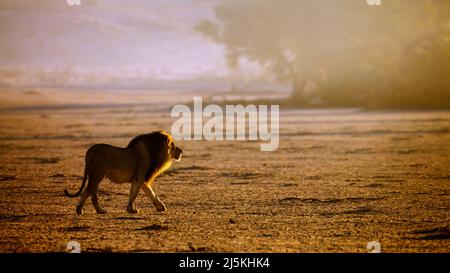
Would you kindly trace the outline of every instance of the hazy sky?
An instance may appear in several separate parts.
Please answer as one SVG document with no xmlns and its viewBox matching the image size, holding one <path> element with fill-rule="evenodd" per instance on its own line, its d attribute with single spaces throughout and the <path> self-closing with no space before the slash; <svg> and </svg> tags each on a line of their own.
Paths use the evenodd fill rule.
<svg viewBox="0 0 450 273">
<path fill-rule="evenodd" d="M 81 6 L 68 6 L 65 0 L 16 1 L 0 0 L 0 69 L 26 69 L 30 72 L 28 76 L 33 77 L 31 71 L 61 71 L 79 75 L 79 79 L 83 80 L 83 75 L 97 76 L 148 77 L 162 79 L 180 79 L 208 75 L 226 75 L 228 71 L 223 55 L 224 49 L 193 29 L 199 21 L 215 17 L 213 8 L 220 0 L 81 0 Z M 20 81 L 27 81 L 23 75 Z M 28 80 L 37 81 L 33 78 Z"/>
</svg>

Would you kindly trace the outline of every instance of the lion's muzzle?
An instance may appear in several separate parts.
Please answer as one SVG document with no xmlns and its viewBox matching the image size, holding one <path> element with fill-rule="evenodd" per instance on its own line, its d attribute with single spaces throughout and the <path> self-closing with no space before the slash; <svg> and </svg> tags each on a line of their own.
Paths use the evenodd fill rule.
<svg viewBox="0 0 450 273">
<path fill-rule="evenodd" d="M 179 161 L 181 159 L 183 152 L 181 148 L 177 147 L 175 147 L 173 151 L 172 157 L 177 161 Z"/>
</svg>

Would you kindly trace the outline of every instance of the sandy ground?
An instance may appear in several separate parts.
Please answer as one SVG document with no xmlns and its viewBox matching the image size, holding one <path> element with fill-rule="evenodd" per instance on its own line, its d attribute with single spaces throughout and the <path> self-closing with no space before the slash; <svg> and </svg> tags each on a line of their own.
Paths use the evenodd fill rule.
<svg viewBox="0 0 450 273">
<path fill-rule="evenodd" d="M 98 216 L 90 202 L 86 202 L 84 215 L 77 216 L 74 208 L 79 199 L 65 197 L 62 190 L 67 187 L 73 191 L 79 187 L 84 166 L 84 153 L 90 145 L 101 142 L 124 146 L 136 135 L 162 128 L 169 130 L 173 121 L 168 110 L 160 109 L 153 104 L 162 96 L 119 97 L 107 93 L 57 96 L 53 100 L 40 97 L 39 93 L 29 92 L 20 94 L 29 100 L 24 106 L 4 101 L 0 114 L 0 252 L 64 252 L 68 242 L 74 240 L 80 243 L 81 251 L 108 252 L 188 252 L 192 251 L 231 252 L 367 252 L 366 246 L 369 241 L 381 242 L 381 252 L 450 252 L 450 112 L 363 112 L 350 110 L 330 111 L 282 111 L 280 125 L 280 148 L 274 152 L 260 152 L 258 142 L 234 141 L 179 141 L 185 153 L 182 161 L 174 163 L 169 171 L 157 180 L 155 190 L 169 210 L 159 214 L 142 191 L 137 200 L 137 207 L 143 210 L 135 216 L 126 212 L 129 184 L 117 185 L 106 180 L 101 183 L 100 203 L 110 213 Z M 33 101 L 39 101 L 43 106 L 37 108 Z"/>
</svg>

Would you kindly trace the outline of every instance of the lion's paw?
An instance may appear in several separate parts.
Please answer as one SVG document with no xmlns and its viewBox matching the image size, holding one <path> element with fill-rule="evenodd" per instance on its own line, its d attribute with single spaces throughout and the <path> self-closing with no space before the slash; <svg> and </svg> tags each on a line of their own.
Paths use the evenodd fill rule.
<svg viewBox="0 0 450 273">
<path fill-rule="evenodd" d="M 107 210 L 103 209 L 98 209 L 100 210 L 96 210 L 97 214 L 107 214 Z"/>
<path fill-rule="evenodd" d="M 83 212 L 82 208 L 78 207 L 76 207 L 76 211 L 77 215 L 82 215 L 83 213 Z"/>
<path fill-rule="evenodd" d="M 162 203 L 159 203 L 155 204 L 155 205 L 157 212 L 162 212 L 167 210 L 166 206 Z"/>
<path fill-rule="evenodd" d="M 140 213 L 140 210 L 139 209 L 131 208 L 133 207 L 128 207 L 127 210 L 128 213 Z"/>
</svg>

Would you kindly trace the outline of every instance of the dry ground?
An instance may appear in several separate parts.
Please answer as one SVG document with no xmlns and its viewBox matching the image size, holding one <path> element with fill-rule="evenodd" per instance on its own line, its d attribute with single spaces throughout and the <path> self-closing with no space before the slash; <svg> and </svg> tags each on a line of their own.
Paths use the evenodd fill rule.
<svg viewBox="0 0 450 273">
<path fill-rule="evenodd" d="M 62 252 L 71 239 L 80 242 L 82 251 L 145 252 L 187 252 L 191 251 L 256 252 L 365 252 L 368 241 L 380 241 L 382 252 L 450 252 L 450 112 L 362 112 L 346 110 L 336 111 L 282 111 L 280 148 L 275 152 L 260 152 L 258 142 L 226 141 L 221 142 L 183 141 L 179 143 L 186 153 L 181 162 L 174 162 L 171 169 L 156 181 L 156 191 L 169 210 L 158 214 L 142 192 L 137 199 L 137 206 L 143 210 L 139 215 L 132 215 L 125 212 L 130 185 L 117 185 L 105 180 L 101 185 L 100 201 L 109 214 L 97 215 L 90 202 L 86 203 L 84 216 L 75 215 L 75 208 L 78 198 L 65 197 L 62 190 L 67 187 L 73 191 L 79 187 L 84 166 L 84 153 L 90 145 L 101 142 L 124 146 L 135 135 L 163 128 L 169 130 L 172 122 L 169 110 L 156 107 L 153 103 L 162 97 L 142 95 L 139 99 L 132 97 L 124 103 L 123 96 L 111 103 L 114 94 L 82 94 L 67 100 L 69 104 L 63 105 L 60 99 L 72 96 L 66 94 L 53 101 L 34 97 L 42 94 L 30 92 L 20 94 L 43 104 L 41 108 L 4 103 L 0 118 L 0 252 Z M 139 101 L 136 105 L 128 102 Z"/>
</svg>

